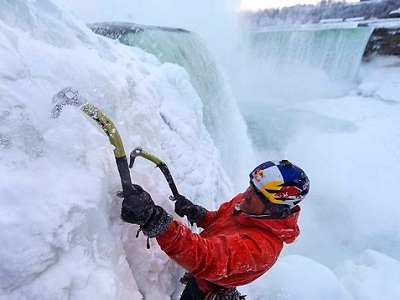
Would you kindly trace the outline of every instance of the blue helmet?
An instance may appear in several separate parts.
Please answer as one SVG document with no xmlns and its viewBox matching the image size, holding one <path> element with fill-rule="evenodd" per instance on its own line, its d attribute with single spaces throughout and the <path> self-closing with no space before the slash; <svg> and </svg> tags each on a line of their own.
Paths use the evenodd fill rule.
<svg viewBox="0 0 400 300">
<path fill-rule="evenodd" d="M 282 160 L 278 162 L 268 161 L 263 163 L 256 167 L 249 175 L 250 179 L 250 183 L 256 190 L 260 194 L 271 202 L 271 203 L 281 205 L 286 205 L 292 208 L 302 201 L 309 191 L 310 184 L 307 176 L 303 170 L 287 160 Z"/>
</svg>

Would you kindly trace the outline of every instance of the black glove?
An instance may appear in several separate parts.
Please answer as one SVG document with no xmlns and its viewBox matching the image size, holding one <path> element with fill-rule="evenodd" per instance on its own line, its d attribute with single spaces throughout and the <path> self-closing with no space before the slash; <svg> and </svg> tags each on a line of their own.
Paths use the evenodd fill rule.
<svg viewBox="0 0 400 300">
<path fill-rule="evenodd" d="M 172 221 L 172 217 L 166 213 L 166 211 L 161 207 L 155 205 L 150 195 L 138 185 L 134 185 L 136 192 L 135 194 L 125 197 L 122 204 L 121 215 L 121 219 L 126 222 L 140 225 L 140 227 L 144 234 L 150 237 L 155 237 L 163 233 L 169 226 Z"/>
<path fill-rule="evenodd" d="M 204 218 L 207 212 L 207 211 L 204 207 L 197 205 L 194 204 L 189 200 L 180 194 L 179 196 L 174 199 L 176 199 L 175 206 L 175 211 L 178 215 L 182 217 L 186 215 L 188 219 L 191 223 L 197 223 L 201 222 Z"/>
</svg>

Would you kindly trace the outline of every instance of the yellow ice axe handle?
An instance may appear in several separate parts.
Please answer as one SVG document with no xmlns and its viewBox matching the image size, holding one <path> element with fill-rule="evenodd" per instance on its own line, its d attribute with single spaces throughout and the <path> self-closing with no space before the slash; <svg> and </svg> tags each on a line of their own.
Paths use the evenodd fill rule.
<svg viewBox="0 0 400 300">
<path fill-rule="evenodd" d="M 169 186 L 172 192 L 173 196 L 173 200 L 177 200 L 178 196 L 180 196 L 180 195 L 172 177 L 172 176 L 166 164 L 158 158 L 155 156 L 147 152 L 143 151 L 141 147 L 137 147 L 131 151 L 130 156 L 130 161 L 129 168 L 132 168 L 134 161 L 137 156 L 141 156 L 150 161 L 154 163 L 158 167 L 159 167 L 161 171 L 166 179 Z"/>
</svg>

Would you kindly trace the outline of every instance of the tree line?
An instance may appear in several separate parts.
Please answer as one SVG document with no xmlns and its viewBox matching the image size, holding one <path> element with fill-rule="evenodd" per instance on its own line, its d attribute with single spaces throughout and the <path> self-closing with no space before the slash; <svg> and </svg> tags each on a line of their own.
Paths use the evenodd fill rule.
<svg viewBox="0 0 400 300">
<path fill-rule="evenodd" d="M 271 9 L 266 9 L 261 11 L 245 13 L 244 18 L 247 24 L 253 27 L 305 24 L 312 24 L 324 22 L 324 20 L 332 20 L 336 19 L 341 20 L 361 19 L 366 20 L 372 19 L 395 18 L 400 18 L 400 0 L 368 1 L 365 0 L 358 3 L 348 3 L 345 1 L 324 0 L 316 5 L 300 5 Z"/>
</svg>

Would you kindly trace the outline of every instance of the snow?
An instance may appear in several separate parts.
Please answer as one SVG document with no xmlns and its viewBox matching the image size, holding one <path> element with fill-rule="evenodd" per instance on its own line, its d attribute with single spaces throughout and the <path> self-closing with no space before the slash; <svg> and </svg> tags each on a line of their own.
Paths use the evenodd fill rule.
<svg viewBox="0 0 400 300">
<path fill-rule="evenodd" d="M 0 299 L 89 299 L 178 299 L 182 287 L 178 280 L 184 271 L 169 259 L 151 239 L 151 250 L 146 249 L 146 237 L 135 238 L 137 226 L 125 224 L 119 219 L 121 200 L 114 193 L 121 187 L 112 149 L 106 136 L 97 125 L 75 107 L 65 107 L 59 118 L 50 119 L 52 96 L 66 86 L 73 86 L 91 103 L 102 109 L 115 123 L 121 135 L 127 154 L 138 145 L 167 163 L 181 193 L 210 209 L 234 195 L 236 183 L 223 164 L 220 151 L 204 126 L 201 100 L 189 80 L 188 73 L 177 65 L 160 62 L 156 57 L 137 48 L 128 47 L 94 34 L 86 27 L 85 22 L 122 20 L 155 25 L 182 27 L 199 32 L 226 70 L 229 81 L 239 78 L 228 73 L 234 69 L 229 63 L 237 49 L 230 46 L 241 37 L 221 33 L 234 27 L 223 13 L 226 3 L 213 4 L 207 23 L 198 12 L 210 10 L 211 2 L 196 3 L 196 10 L 181 1 L 173 1 L 161 17 L 153 1 L 135 3 L 137 9 L 127 9 L 128 1 L 118 0 L 111 9 L 107 1 L 101 1 L 95 8 L 87 1 L 68 1 L 61 3 L 50 0 L 0 1 L 0 208 Z M 243 91 L 238 98 L 240 109 L 256 110 L 254 121 L 270 122 L 262 128 L 273 143 L 254 144 L 258 160 L 288 158 L 305 169 L 311 180 L 311 192 L 302 205 L 300 220 L 301 234 L 297 242 L 287 247 L 275 266 L 265 275 L 250 285 L 239 288 L 250 300 L 275 299 L 397 299 L 399 294 L 400 240 L 399 202 L 400 138 L 398 121 L 400 97 L 400 60 L 396 58 L 379 58 L 370 63 L 362 65 L 356 81 L 341 90 L 341 95 L 330 93 L 332 86 L 322 80 L 317 92 L 292 83 L 295 78 L 284 78 L 281 99 L 276 89 L 273 94 L 251 95 L 251 91 Z M 146 160 L 138 158 L 131 173 L 134 181 L 144 186 L 158 203 L 175 217 L 168 187 L 160 171 Z M 247 184 L 249 169 L 243 169 L 243 187 Z M 243 67 L 241 76 L 251 78 L 248 67 Z M 245 82 L 234 81 L 235 93 Z M 231 153 L 249 150 L 238 145 Z M 145 14 L 154 6 L 155 13 Z M 261 80 L 250 87 L 264 84 Z M 266 112 L 263 120 L 259 111 Z"/>
<path fill-rule="evenodd" d="M 389 15 L 393 14 L 397 14 L 400 13 L 400 7 L 390 12 Z"/>
</svg>

